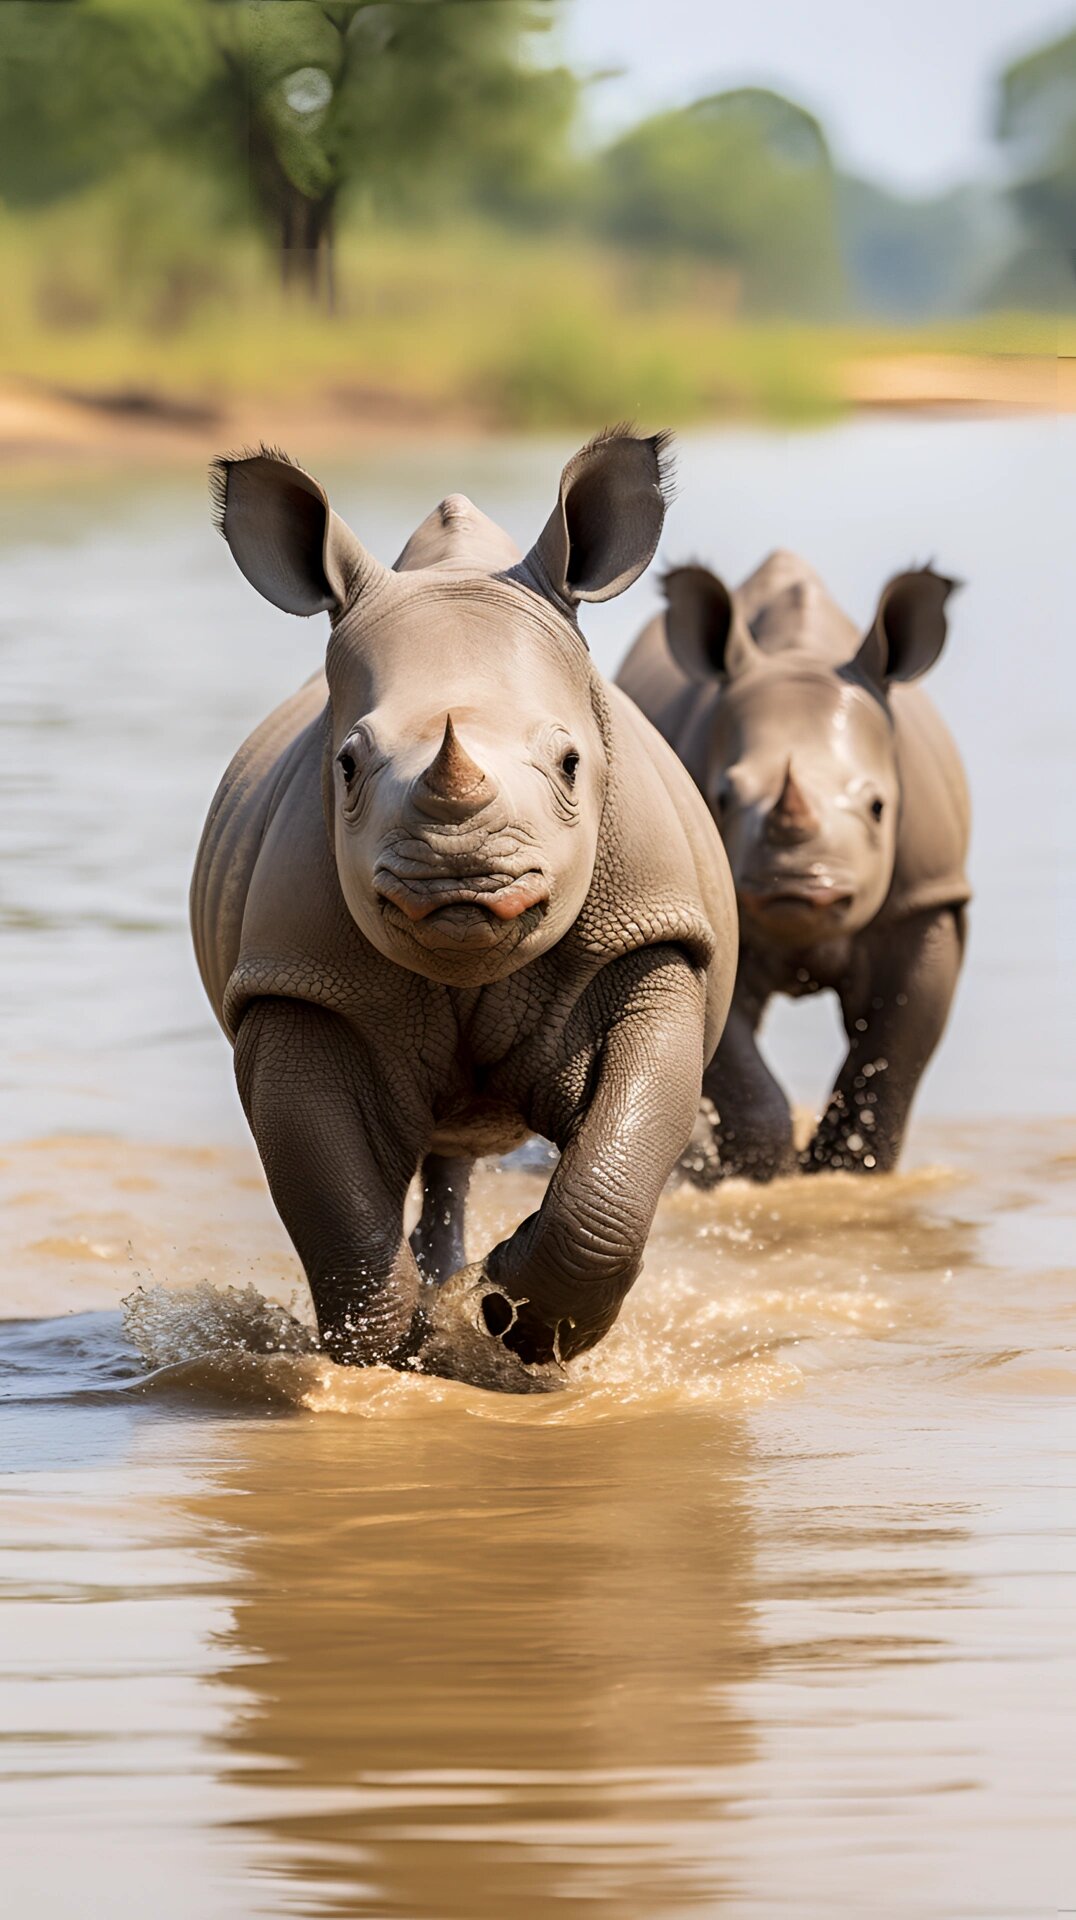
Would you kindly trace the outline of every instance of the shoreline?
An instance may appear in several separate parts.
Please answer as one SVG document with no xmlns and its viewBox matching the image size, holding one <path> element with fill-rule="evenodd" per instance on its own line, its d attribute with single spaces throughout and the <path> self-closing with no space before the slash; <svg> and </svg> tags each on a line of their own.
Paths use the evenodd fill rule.
<svg viewBox="0 0 1076 1920">
<path fill-rule="evenodd" d="M 442 407 L 384 388 L 349 394 L 328 391 L 307 399 L 247 396 L 223 405 L 197 399 L 179 401 L 148 388 L 101 394 L 11 378 L 0 380 L 0 454 L 19 468 L 45 460 L 67 464 L 130 459 L 141 465 L 172 466 L 203 462 L 223 447 L 271 442 L 301 446 L 309 457 L 331 457 L 345 450 L 432 438 L 489 438 L 528 432 L 469 407 Z M 978 416 L 1076 413 L 1076 358 L 1004 354 L 914 353 L 851 357 L 838 371 L 836 413 L 873 412 Z M 752 421 L 780 427 L 781 419 L 730 407 L 677 423 L 683 432 Z M 584 432 L 596 423 L 580 420 L 573 429 Z"/>
</svg>

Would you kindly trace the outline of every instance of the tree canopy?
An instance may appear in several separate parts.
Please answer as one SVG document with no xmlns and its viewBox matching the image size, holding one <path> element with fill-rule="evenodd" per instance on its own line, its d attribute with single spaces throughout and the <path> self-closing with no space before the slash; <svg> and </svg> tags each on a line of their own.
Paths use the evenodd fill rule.
<svg viewBox="0 0 1076 1920">
<path fill-rule="evenodd" d="M 997 133 L 1010 158 L 1010 188 L 983 183 L 933 199 L 904 200 L 874 184 L 837 175 L 820 123 L 796 103 L 763 88 L 740 88 L 651 116 L 597 153 L 572 139 L 584 83 L 557 62 L 549 33 L 565 0 L 5 0 L 0 6 L 0 204 L 26 214 L 98 189 L 122 271 L 148 282 L 170 256 L 189 261 L 188 284 L 226 276 L 231 259 L 217 243 L 245 226 L 258 234 L 288 284 L 297 283 L 331 307 L 334 297 L 334 235 L 340 222 L 368 212 L 383 222 L 469 206 L 502 222 L 557 225 L 669 263 L 673 255 L 714 264 L 748 310 L 824 315 L 856 299 L 873 310 L 914 317 L 1006 299 L 1014 305 L 1071 298 L 1076 241 L 1076 31 L 1013 64 L 1000 78 Z"/>
<path fill-rule="evenodd" d="M 174 153 L 217 179 L 233 218 L 250 217 L 280 253 L 285 271 L 330 290 L 333 223 L 342 200 L 358 194 L 390 206 L 409 196 L 438 198 L 483 176 L 525 183 L 571 120 L 576 87 L 568 73 L 534 58 L 534 40 L 553 16 L 549 0 L 154 0 L 11 0 L 0 9 L 0 194 L 9 205 L 23 206 L 63 196 L 150 151 Z"/>
<path fill-rule="evenodd" d="M 1076 259 L 1076 35 L 1074 31 L 1012 64 L 1001 77 L 997 126 L 1000 138 L 1011 149 L 1017 174 L 1010 194 L 1033 245 L 1052 256 L 1055 290 L 1071 295 Z M 1035 292 L 1045 291 L 1045 275 L 1039 273 Z"/>
<path fill-rule="evenodd" d="M 688 250 L 730 263 L 741 273 L 748 302 L 759 306 L 823 306 L 831 303 L 842 280 L 834 214 L 833 173 L 824 133 L 812 115 L 780 95 L 761 89 L 741 89 L 702 99 L 690 107 L 653 116 L 623 136 L 606 154 L 601 199 L 607 228 L 614 236 L 658 248 Z"/>
</svg>

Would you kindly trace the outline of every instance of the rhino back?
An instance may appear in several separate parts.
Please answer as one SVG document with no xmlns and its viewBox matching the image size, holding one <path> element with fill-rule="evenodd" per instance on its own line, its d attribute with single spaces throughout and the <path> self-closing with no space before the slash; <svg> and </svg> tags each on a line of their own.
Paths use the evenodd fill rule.
<svg viewBox="0 0 1076 1920">
<path fill-rule="evenodd" d="M 736 590 L 736 602 L 757 644 L 766 653 L 805 652 L 833 666 L 843 665 L 855 655 L 861 637 L 855 625 L 831 597 L 817 572 L 796 554 L 782 549 L 773 552 Z"/>
</svg>

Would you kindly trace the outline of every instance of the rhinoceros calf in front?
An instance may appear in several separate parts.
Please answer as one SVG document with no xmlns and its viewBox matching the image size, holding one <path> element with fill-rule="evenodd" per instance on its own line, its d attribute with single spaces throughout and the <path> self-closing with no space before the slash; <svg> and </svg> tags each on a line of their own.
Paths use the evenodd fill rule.
<svg viewBox="0 0 1076 1920">
<path fill-rule="evenodd" d="M 461 495 L 448 498 L 418 529 L 392 571 L 369 556 L 308 473 L 268 452 L 221 461 L 215 478 L 221 529 L 242 572 L 274 604 L 296 614 L 330 613 L 327 666 L 250 737 L 223 778 L 203 835 L 192 890 L 192 923 L 204 985 L 234 1049 L 238 1086 L 276 1204 L 307 1272 L 324 1345 L 341 1361 L 413 1363 L 524 1386 L 523 1371 L 582 1352 L 606 1333 L 637 1273 L 659 1193 L 693 1129 L 703 1072 L 724 1023 L 735 972 L 735 900 L 719 836 L 683 767 L 634 705 L 595 672 L 576 622 L 576 606 L 622 592 L 652 559 L 664 515 L 661 441 L 610 434 L 569 462 L 551 518 L 527 557 Z M 540 1208 L 477 1265 L 465 1270 L 462 1208 L 472 1159 L 516 1147 L 532 1129 L 561 1152 Z M 405 1237 L 404 1203 L 417 1170 L 424 1181 L 421 1220 Z"/>
<path fill-rule="evenodd" d="M 759 1021 L 773 993 L 797 997 L 830 988 L 838 995 L 849 1048 L 821 1120 L 799 1162 L 803 1169 L 885 1170 L 896 1164 L 915 1087 L 945 1027 L 964 946 L 969 805 L 958 751 L 930 700 L 913 682 L 933 665 L 944 643 L 950 582 L 930 570 L 905 573 L 888 582 L 865 638 L 836 606 L 811 568 L 789 553 L 776 553 L 734 593 L 702 565 L 677 568 L 665 577 L 667 608 L 639 637 L 617 679 L 677 751 L 709 804 L 729 855 L 739 903 L 740 955 L 733 1007 L 704 1088 L 718 1114 L 702 1160 L 711 1170 L 766 1179 L 795 1167 L 790 1105 L 755 1044 Z"/>
</svg>

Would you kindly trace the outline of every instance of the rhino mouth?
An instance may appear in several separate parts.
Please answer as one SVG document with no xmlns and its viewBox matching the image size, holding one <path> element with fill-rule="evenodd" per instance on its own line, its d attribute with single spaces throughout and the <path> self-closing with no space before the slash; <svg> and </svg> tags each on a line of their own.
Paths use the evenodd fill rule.
<svg viewBox="0 0 1076 1920">
<path fill-rule="evenodd" d="M 793 875 L 789 874 L 746 880 L 738 888 L 740 901 L 746 912 L 754 917 L 792 919 L 823 917 L 827 919 L 840 919 L 852 905 L 854 894 L 849 887 L 824 874 Z"/>
<path fill-rule="evenodd" d="M 410 875 L 404 878 L 383 866 L 374 875 L 375 888 L 385 915 L 425 945 L 485 947 L 499 943 L 509 932 L 521 939 L 539 923 L 549 903 L 549 886 L 537 868 L 515 876 L 498 873 Z"/>
</svg>

